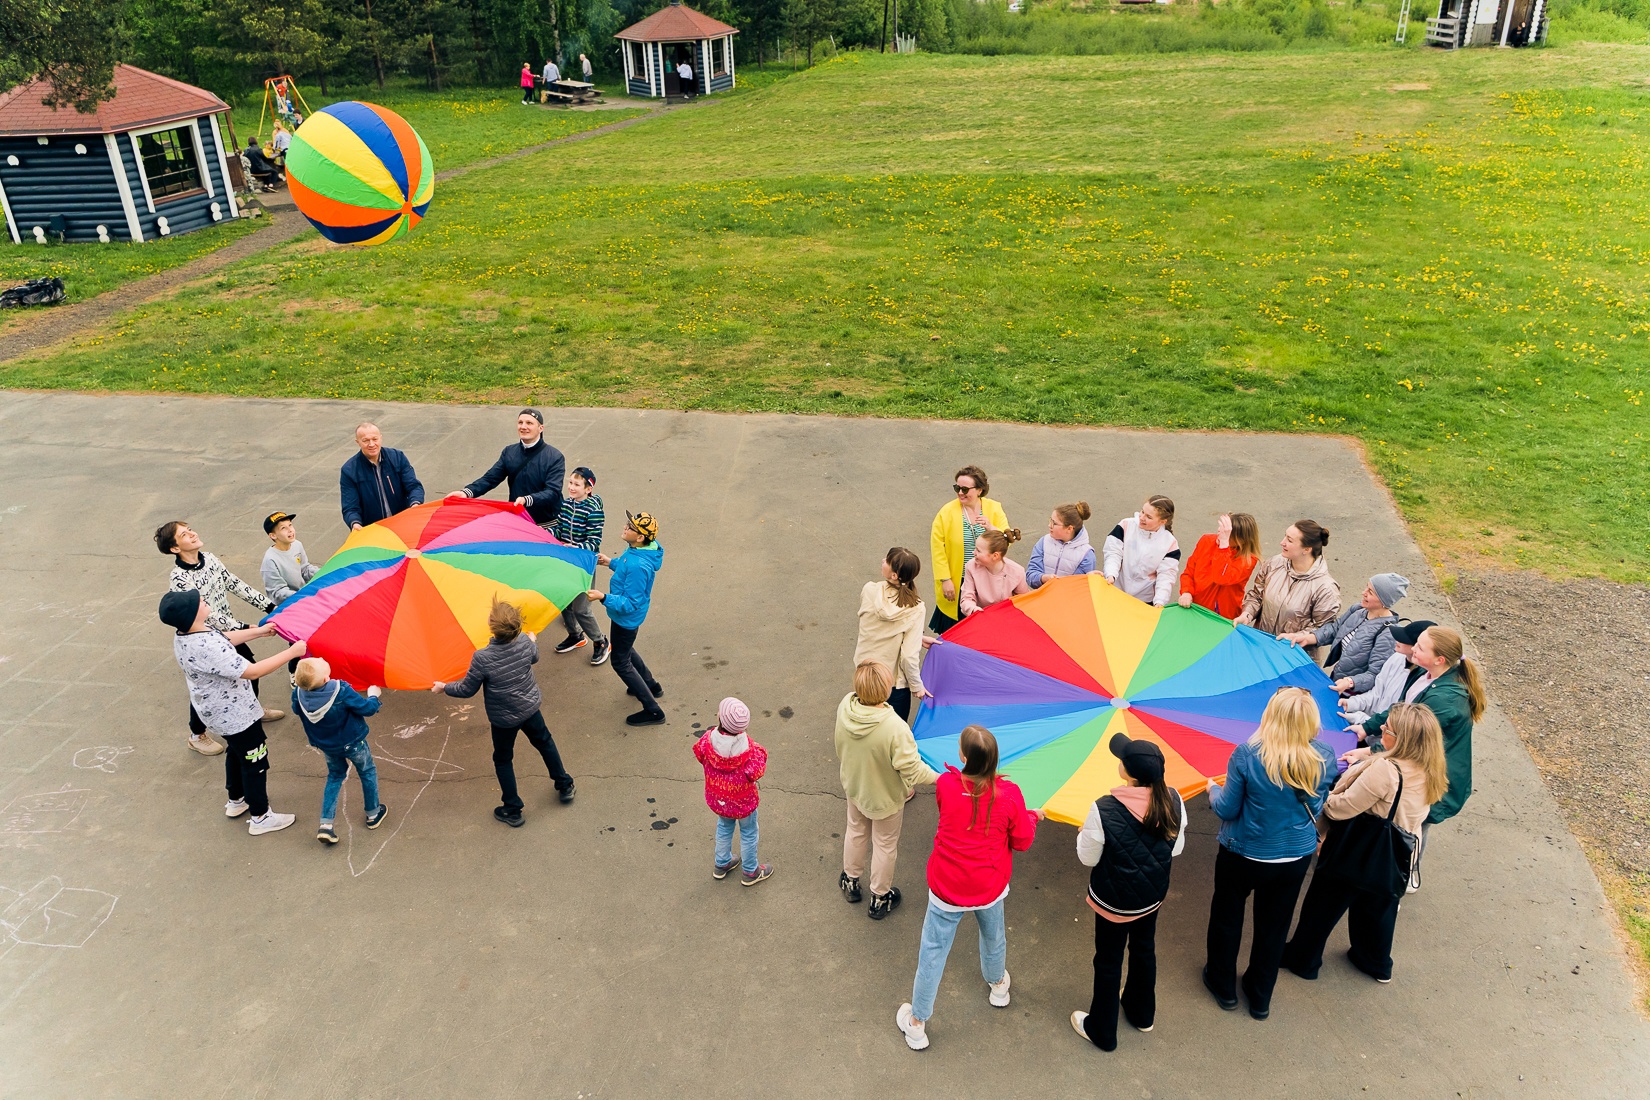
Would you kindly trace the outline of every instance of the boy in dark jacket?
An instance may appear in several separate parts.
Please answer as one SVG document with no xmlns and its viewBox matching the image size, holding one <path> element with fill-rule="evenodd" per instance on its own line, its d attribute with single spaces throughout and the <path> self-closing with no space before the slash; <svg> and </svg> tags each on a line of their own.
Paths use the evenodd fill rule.
<svg viewBox="0 0 1650 1100">
<path fill-rule="evenodd" d="M 586 593 L 589 600 L 603 603 L 607 609 L 611 625 L 611 666 L 627 685 L 628 693 L 640 700 L 643 710 L 626 717 L 627 725 L 638 726 L 664 723 L 667 716 L 657 702 L 663 689 L 634 648 L 634 643 L 650 607 L 651 591 L 656 573 L 662 565 L 662 547 L 657 543 L 658 523 L 649 513 L 627 513 L 627 524 L 621 534 L 629 548 L 615 560 L 598 553 L 597 564 L 611 566 L 613 573 L 608 594 L 592 589 Z"/>
<path fill-rule="evenodd" d="M 566 771 L 541 713 L 542 695 L 531 670 L 540 657 L 534 633 L 523 631 L 520 609 L 510 603 L 494 602 L 489 618 L 490 642 L 474 654 L 464 681 L 448 684 L 436 680 L 430 691 L 467 699 L 485 688 L 483 699 L 493 738 L 493 759 L 502 794 L 502 804 L 493 811 L 496 819 L 515 828 L 523 825 L 523 802 L 518 793 L 513 765 L 513 752 L 517 731 L 522 732 L 544 760 L 563 805 L 575 800 L 574 778 Z"/>
<path fill-rule="evenodd" d="M 330 679 L 330 666 L 321 658 L 306 658 L 298 662 L 294 678 L 293 709 L 298 715 L 309 743 L 326 757 L 328 770 L 316 839 L 330 845 L 338 843 L 334 822 L 338 799 L 350 764 L 354 764 L 362 787 L 367 829 L 376 829 L 384 820 L 388 808 L 379 801 L 375 763 L 367 741 L 368 727 L 365 719 L 380 710 L 380 689 L 372 685 L 364 697 L 343 681 Z"/>
<path fill-rule="evenodd" d="M 543 440 L 543 415 L 538 409 L 528 408 L 518 413 L 517 428 L 519 442 L 504 449 L 495 463 L 487 472 L 464 488 L 447 495 L 451 497 L 480 497 L 507 480 L 509 496 L 514 502 L 523 506 L 536 524 L 549 531 L 562 507 L 565 476 L 565 458 L 559 450 Z"/>
</svg>

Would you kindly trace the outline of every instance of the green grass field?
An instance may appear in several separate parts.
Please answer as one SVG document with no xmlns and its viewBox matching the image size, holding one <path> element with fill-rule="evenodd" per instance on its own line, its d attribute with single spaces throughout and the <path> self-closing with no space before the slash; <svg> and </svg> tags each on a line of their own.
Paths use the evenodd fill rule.
<svg viewBox="0 0 1650 1100">
<path fill-rule="evenodd" d="M 439 192 L 427 222 L 407 240 L 369 251 L 334 248 L 310 237 L 227 270 L 218 281 L 131 314 L 112 338 L 4 367 L 6 386 L 633 405 L 1355 434 L 1435 558 L 1464 553 L 1553 572 L 1641 579 L 1650 571 L 1646 271 L 1650 257 L 1648 48 L 1580 44 L 1549 50 L 1403 50 L 1110 57 L 847 56 L 764 89 L 468 176 Z"/>
</svg>

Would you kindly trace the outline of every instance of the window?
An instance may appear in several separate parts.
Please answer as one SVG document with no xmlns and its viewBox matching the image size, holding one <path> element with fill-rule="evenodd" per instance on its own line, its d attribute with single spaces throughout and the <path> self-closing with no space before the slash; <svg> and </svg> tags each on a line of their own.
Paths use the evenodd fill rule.
<svg viewBox="0 0 1650 1100">
<path fill-rule="evenodd" d="M 720 76 L 726 75 L 728 67 L 727 44 L 727 39 L 717 39 L 712 41 L 713 71 L 715 75 Z"/>
<path fill-rule="evenodd" d="M 142 171 L 148 182 L 149 192 L 156 200 L 166 197 L 202 189 L 201 172 L 190 128 L 180 128 L 141 135 L 138 140 Z"/>
<path fill-rule="evenodd" d="M 642 43 L 633 42 L 629 44 L 632 52 L 632 72 L 635 77 L 643 80 L 647 79 L 648 68 Z"/>
</svg>

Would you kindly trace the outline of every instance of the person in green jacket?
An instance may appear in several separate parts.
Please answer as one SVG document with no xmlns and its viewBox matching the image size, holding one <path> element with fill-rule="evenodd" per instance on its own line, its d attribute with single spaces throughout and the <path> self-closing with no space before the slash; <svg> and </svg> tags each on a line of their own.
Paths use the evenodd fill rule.
<svg viewBox="0 0 1650 1100">
<path fill-rule="evenodd" d="M 847 798 L 847 825 L 844 835 L 843 873 L 838 883 L 847 901 L 855 904 L 862 898 L 859 883 L 869 856 L 871 900 L 867 916 L 880 921 L 901 904 L 901 893 L 892 883 L 905 806 L 917 786 L 935 783 L 939 776 L 921 760 L 910 728 L 888 704 L 894 673 L 881 662 L 869 660 L 857 664 L 853 691 L 838 705 L 834 745 L 840 762 L 840 779 Z"/>
<path fill-rule="evenodd" d="M 1436 625 L 1428 628 L 1415 643 L 1410 660 L 1416 666 L 1405 685 L 1402 700 L 1425 705 L 1434 713 L 1442 729 L 1448 781 L 1448 792 L 1429 809 L 1412 870 L 1410 892 L 1420 889 L 1419 869 L 1430 825 L 1446 821 L 1460 811 L 1472 792 L 1472 731 L 1487 706 L 1481 671 L 1473 660 L 1465 656 L 1463 638 L 1456 630 Z M 1346 759 L 1356 759 L 1380 749 L 1380 735 L 1388 714 L 1384 711 L 1351 728 L 1367 741 L 1369 747 L 1348 753 Z"/>
</svg>

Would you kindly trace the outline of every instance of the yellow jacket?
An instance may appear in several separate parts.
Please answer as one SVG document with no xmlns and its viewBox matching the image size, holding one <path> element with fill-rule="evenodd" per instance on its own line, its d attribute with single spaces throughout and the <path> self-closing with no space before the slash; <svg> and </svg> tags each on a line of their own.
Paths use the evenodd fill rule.
<svg viewBox="0 0 1650 1100">
<path fill-rule="evenodd" d="M 934 575 L 936 608 L 951 618 L 959 618 L 957 599 L 945 599 L 941 582 L 950 578 L 959 594 L 966 562 L 964 555 L 963 513 L 961 503 L 954 499 L 938 510 L 931 529 L 931 552 Z M 1005 530 L 1009 527 L 1005 512 L 999 503 L 989 498 L 981 498 L 982 517 L 990 528 Z"/>
</svg>

